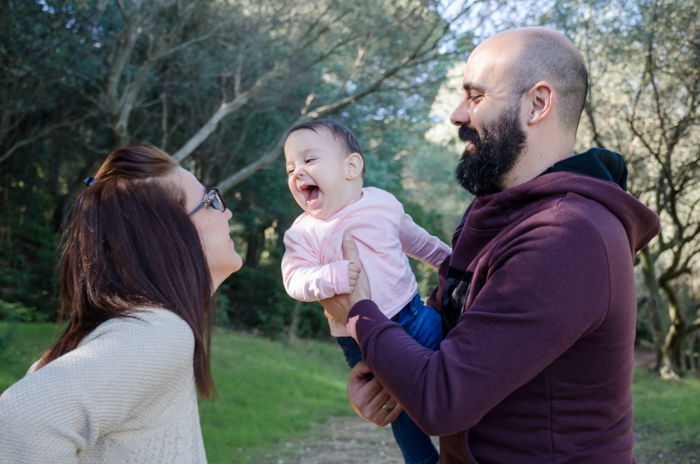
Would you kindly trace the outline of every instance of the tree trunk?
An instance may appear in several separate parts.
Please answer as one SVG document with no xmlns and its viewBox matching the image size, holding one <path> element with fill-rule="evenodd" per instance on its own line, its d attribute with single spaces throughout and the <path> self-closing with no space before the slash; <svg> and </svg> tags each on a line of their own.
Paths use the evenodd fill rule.
<svg viewBox="0 0 700 464">
<path fill-rule="evenodd" d="M 683 328 L 674 324 L 669 328 L 662 351 L 662 362 L 659 372 L 662 378 L 669 380 L 679 379 L 683 372 L 682 353 L 682 348 L 684 340 L 684 333 Z"/>
<path fill-rule="evenodd" d="M 265 238 L 264 237 L 264 232 L 267 226 L 252 227 L 247 236 L 247 246 L 245 262 L 246 267 L 253 268 L 257 267 L 259 265 L 263 248 Z"/>
<path fill-rule="evenodd" d="M 671 319 L 671 326 L 666 335 L 662 351 L 662 363 L 660 371 L 661 377 L 665 379 L 677 379 L 684 373 L 682 350 L 685 338 L 689 334 L 686 330 L 686 324 L 679 303 L 677 291 L 667 282 L 663 282 L 663 288 L 664 292 L 669 302 L 669 315 Z"/>
<path fill-rule="evenodd" d="M 664 339 L 663 335 L 664 331 L 661 319 L 661 315 L 665 310 L 663 303 L 660 289 L 655 271 L 655 257 L 649 249 L 645 248 L 641 253 L 642 269 L 642 273 L 644 281 L 648 294 L 648 307 L 650 319 L 650 327 L 652 334 L 652 339 L 656 356 L 654 370 L 659 371 L 662 364 Z"/>
<path fill-rule="evenodd" d="M 298 329 L 300 318 L 301 307 L 302 303 L 296 300 L 293 308 L 290 326 L 289 325 L 288 332 L 288 341 L 290 344 L 295 342 L 298 337 Z"/>
</svg>

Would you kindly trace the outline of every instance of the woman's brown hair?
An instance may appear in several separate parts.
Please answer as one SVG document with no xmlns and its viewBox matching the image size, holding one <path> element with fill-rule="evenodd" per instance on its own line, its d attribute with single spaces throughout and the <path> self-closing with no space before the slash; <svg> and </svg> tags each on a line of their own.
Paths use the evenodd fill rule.
<svg viewBox="0 0 700 464">
<path fill-rule="evenodd" d="M 212 287 L 211 277 L 197 231 L 186 212 L 184 191 L 172 183 L 159 179 L 179 166 L 174 159 L 153 146 L 140 145 L 125 147 L 112 152 L 98 170 L 95 181 L 79 195 L 70 213 L 64 234 L 60 267 L 60 318 L 68 323 L 65 331 L 42 357 L 39 367 L 76 348 L 82 339 L 104 321 L 120 317 L 137 317 L 138 306 L 162 307 L 175 313 L 189 324 L 195 335 L 194 372 L 199 394 L 209 398 L 214 390 L 210 370 L 210 337 L 212 322 L 210 307 Z"/>
</svg>

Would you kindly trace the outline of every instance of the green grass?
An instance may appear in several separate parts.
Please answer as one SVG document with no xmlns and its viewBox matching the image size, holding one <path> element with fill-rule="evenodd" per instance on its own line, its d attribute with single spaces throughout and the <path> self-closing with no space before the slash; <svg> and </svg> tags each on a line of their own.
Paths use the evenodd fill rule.
<svg viewBox="0 0 700 464">
<path fill-rule="evenodd" d="M 213 339 L 213 372 L 218 392 L 213 401 L 200 401 L 201 423 L 210 464 L 255 463 L 267 452 L 294 437 L 306 435 L 313 425 L 333 416 L 352 414 L 345 397 L 346 367 L 340 350 L 331 343 L 301 341 L 291 344 L 276 342 L 246 334 L 234 333 L 217 329 Z M 634 380 L 634 406 L 637 443 L 635 451 L 639 464 L 700 464 L 700 378 L 687 378 L 674 382 L 663 381 L 642 368 L 636 368 Z M 55 338 L 56 330 L 52 324 L 14 324 L 0 323 L 0 392 L 23 375 L 28 367 Z"/>
<path fill-rule="evenodd" d="M 696 377 L 684 378 L 678 381 L 664 381 L 644 368 L 636 368 L 633 387 L 636 443 L 635 454 L 640 464 L 670 463 L 675 464 L 700 464 L 700 379 Z"/>
<path fill-rule="evenodd" d="M 18 379 L 25 375 L 29 367 L 43 352 L 58 335 L 56 325 L 48 323 L 36 323 L 32 324 L 0 322 L 0 392 L 4 390 Z"/>
<path fill-rule="evenodd" d="M 218 392 L 214 401 L 200 401 L 203 431 L 209 462 L 213 464 L 259 462 L 258 458 L 262 453 L 292 437 L 302 435 L 309 430 L 312 424 L 323 421 L 332 416 L 352 414 L 345 395 L 347 369 L 340 349 L 332 344 L 302 340 L 292 345 L 251 336 L 217 330 L 213 338 L 213 373 Z"/>
<path fill-rule="evenodd" d="M 302 340 L 289 344 L 245 334 L 235 333 L 217 329 L 212 338 L 212 354 L 213 374 L 217 392 L 213 400 L 200 400 L 200 416 L 209 464 L 256 463 L 264 452 L 296 436 L 304 435 L 316 423 L 322 422 L 332 416 L 353 414 L 345 395 L 347 368 L 341 350 L 332 343 Z M 10 324 L 0 323 L 0 392 L 24 375 L 28 367 L 58 335 L 52 324 Z"/>
</svg>

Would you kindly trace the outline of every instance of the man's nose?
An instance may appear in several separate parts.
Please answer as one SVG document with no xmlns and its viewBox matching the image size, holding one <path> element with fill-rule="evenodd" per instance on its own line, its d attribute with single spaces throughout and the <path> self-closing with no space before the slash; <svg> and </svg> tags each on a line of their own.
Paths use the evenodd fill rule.
<svg viewBox="0 0 700 464">
<path fill-rule="evenodd" d="M 470 119 L 469 111 L 467 109 L 465 103 L 460 103 L 451 114 L 450 119 L 451 123 L 456 126 L 462 126 L 468 124 Z"/>
</svg>

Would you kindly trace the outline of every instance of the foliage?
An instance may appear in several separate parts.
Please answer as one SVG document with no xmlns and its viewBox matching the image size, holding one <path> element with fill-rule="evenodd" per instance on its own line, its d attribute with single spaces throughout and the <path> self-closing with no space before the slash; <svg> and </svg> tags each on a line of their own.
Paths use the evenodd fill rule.
<svg viewBox="0 0 700 464">
<path fill-rule="evenodd" d="M 336 117 L 356 131 L 368 149 L 368 181 L 391 190 L 401 197 L 401 163 L 395 155 L 416 142 L 400 135 L 427 118 L 430 101 L 453 53 L 454 33 L 448 23 L 469 11 L 468 6 L 448 17 L 439 14 L 440 3 L 432 0 L 381 1 L 361 0 L 356 2 L 276 0 L 223 2 L 216 0 L 95 1 L 85 0 L 5 0 L 0 3 L 0 60 L 7 71 L 0 76 L 3 115 L 0 125 L 0 299 L 35 309 L 38 317 L 56 315 L 56 252 L 61 223 L 75 195 L 85 186 L 80 183 L 116 145 L 146 140 L 168 150 L 207 185 L 219 185 L 234 213 L 233 237 L 245 260 L 252 284 L 231 286 L 241 293 L 227 295 L 233 307 L 218 313 L 232 315 L 232 325 L 258 329 L 269 334 L 280 333 L 290 321 L 290 301 L 271 277 L 278 275 L 283 233 L 299 212 L 290 197 L 279 158 L 281 138 L 294 121 L 323 117 Z M 302 333 L 321 334 L 317 308 L 302 308 Z M 256 292 L 258 283 L 271 290 L 262 299 Z"/>
<path fill-rule="evenodd" d="M 57 233 L 51 230 L 45 222 L 41 222 L 33 217 L 20 218 L 21 225 L 14 228 L 15 232 L 10 239 L 0 244 L 0 267 L 4 270 L 0 276 L 0 320 L 39 321 L 48 320 L 55 316 L 57 304 L 56 283 L 56 249 L 58 241 Z M 9 220 L 16 223 L 16 217 Z"/>
<path fill-rule="evenodd" d="M 275 264 L 274 266 L 245 267 L 225 284 L 220 292 L 227 296 L 229 303 L 226 308 L 228 315 L 228 325 L 237 328 L 253 328 L 258 332 L 273 338 L 287 337 L 287 328 L 291 324 L 296 302 L 287 295 L 283 287 L 279 266 Z M 315 303 L 301 304 L 299 316 L 300 320 L 296 328 L 295 336 L 319 338 L 327 334 L 328 326 L 321 307 Z"/>
<path fill-rule="evenodd" d="M 659 214 L 662 226 L 660 234 L 641 254 L 640 276 L 643 284 L 640 301 L 641 321 L 649 323 L 639 333 L 649 333 L 658 355 L 658 367 L 664 376 L 673 378 L 694 367 L 693 333 L 700 329 L 700 303 L 697 296 L 700 249 L 700 205 L 698 193 L 700 178 L 700 153 L 698 149 L 700 121 L 700 29 L 697 21 L 700 5 L 697 1 L 671 0 L 620 0 L 607 2 L 593 1 L 553 2 L 553 10 L 542 20 L 556 25 L 569 34 L 583 52 L 589 66 L 591 87 L 579 139 L 582 145 L 602 145 L 625 154 L 630 172 L 629 190 Z"/>
<path fill-rule="evenodd" d="M 3 320 L 11 322 L 31 322 L 41 318 L 41 314 L 31 308 L 26 307 L 18 303 L 10 303 L 0 299 L 0 320 Z"/>
</svg>

